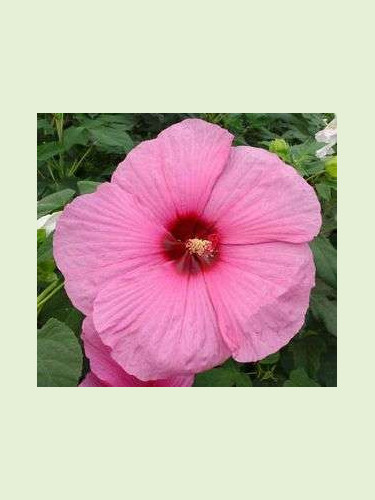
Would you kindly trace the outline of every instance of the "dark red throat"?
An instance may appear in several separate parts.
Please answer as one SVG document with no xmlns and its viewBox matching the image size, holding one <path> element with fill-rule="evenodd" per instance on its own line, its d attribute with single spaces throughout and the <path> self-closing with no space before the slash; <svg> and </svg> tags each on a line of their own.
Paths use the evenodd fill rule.
<svg viewBox="0 0 375 500">
<path fill-rule="evenodd" d="M 162 242 L 163 250 L 167 259 L 176 263 L 176 268 L 182 272 L 198 272 L 202 270 L 208 271 L 218 259 L 219 251 L 219 239 L 218 232 L 215 226 L 198 215 L 193 213 L 176 218 L 167 225 L 167 232 Z M 209 250 L 202 255 L 193 254 L 188 250 L 187 243 L 193 239 L 197 239 L 210 242 Z"/>
</svg>

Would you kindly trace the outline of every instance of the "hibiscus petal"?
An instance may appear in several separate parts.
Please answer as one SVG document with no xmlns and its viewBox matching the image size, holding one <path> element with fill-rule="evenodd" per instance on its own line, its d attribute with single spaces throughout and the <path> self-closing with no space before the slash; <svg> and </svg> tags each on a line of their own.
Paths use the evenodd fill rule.
<svg viewBox="0 0 375 500">
<path fill-rule="evenodd" d="M 276 351 L 288 342 L 301 328 L 309 302 L 309 295 L 314 283 L 315 270 L 311 251 L 307 244 L 266 243 L 255 245 L 225 245 L 221 251 L 221 261 L 217 268 L 217 272 L 207 273 L 206 281 L 216 312 L 221 333 L 232 352 L 234 358 L 240 361 L 256 361 Z"/>
<path fill-rule="evenodd" d="M 166 230 L 149 213 L 140 207 L 131 195 L 125 192 L 117 185 L 105 183 L 94 193 L 78 197 L 66 207 L 59 219 L 54 237 L 54 256 L 58 267 L 64 275 L 67 293 L 75 306 L 87 315 L 91 312 L 93 300 L 97 293 L 98 287 L 103 285 L 109 278 L 143 265 L 156 264 L 163 259 L 160 241 Z"/>
<path fill-rule="evenodd" d="M 118 387 L 125 386 L 131 387 L 140 385 L 137 379 L 126 373 L 111 357 L 109 348 L 105 345 L 104 345 L 95 329 L 91 318 L 86 317 L 83 324 L 82 339 L 84 343 L 85 354 L 89 359 L 91 372 L 95 374 L 98 378 L 105 382 L 110 386 Z"/>
<path fill-rule="evenodd" d="M 214 184 L 227 162 L 233 137 L 228 131 L 216 125 L 197 119 L 187 119 L 166 129 L 154 140 L 143 142 L 131 151 L 114 173 L 112 180 L 134 195 L 147 207 L 165 221 L 182 214 L 194 211 L 200 213 L 207 202 Z"/>
<path fill-rule="evenodd" d="M 314 283 L 315 268 L 312 260 L 301 272 L 299 281 L 286 292 L 271 304 L 264 306 L 257 314 L 252 317 L 247 331 L 249 331 L 251 326 L 252 336 L 247 335 L 243 337 L 243 341 L 233 353 L 233 358 L 241 362 L 250 361 L 261 359 L 277 351 L 288 343 L 298 332 L 303 326 L 305 321 L 305 317 L 309 304 L 310 293 Z M 253 339 L 254 335 L 258 335 L 256 343 Z"/>
<path fill-rule="evenodd" d="M 128 374 L 112 359 L 109 347 L 104 345 L 95 329 L 91 318 L 88 317 L 84 319 L 82 337 L 84 343 L 85 355 L 89 358 L 90 362 L 91 375 L 89 380 L 96 378 L 103 386 L 124 387 L 145 387 L 149 386 L 168 387 L 178 386 L 187 387 L 192 385 L 194 380 L 194 375 L 178 376 L 168 379 L 144 382 Z"/>
<path fill-rule="evenodd" d="M 309 242 L 319 231 L 321 223 L 320 206 L 313 188 L 291 167 L 285 164 L 275 155 L 261 149 L 240 146 L 233 148 L 227 166 L 218 180 L 213 190 L 212 195 L 206 207 L 204 214 L 207 219 L 215 222 L 222 236 L 222 242 L 244 244 L 274 241 L 283 241 L 295 243 Z"/>
<path fill-rule="evenodd" d="M 111 356 L 128 372 L 142 380 L 162 379 L 179 374 L 191 374 L 208 369 L 221 363 L 231 355 L 219 333 L 214 309 L 206 288 L 203 274 L 198 274 L 189 276 L 179 273 L 170 261 L 162 266 L 158 266 L 146 272 L 135 272 L 120 276 L 108 283 L 95 300 L 93 318 L 95 326 L 103 342 L 111 348 Z"/>
</svg>

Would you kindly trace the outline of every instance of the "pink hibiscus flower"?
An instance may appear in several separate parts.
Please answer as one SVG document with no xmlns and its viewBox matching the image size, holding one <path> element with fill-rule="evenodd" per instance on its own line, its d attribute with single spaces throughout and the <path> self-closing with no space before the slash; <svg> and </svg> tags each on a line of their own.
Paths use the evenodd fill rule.
<svg viewBox="0 0 375 500">
<path fill-rule="evenodd" d="M 293 168 L 285 164 L 275 155 L 261 149 L 245 146 L 231 147 L 233 136 L 221 127 L 195 119 L 189 119 L 165 129 L 156 139 L 143 142 L 131 151 L 114 173 L 110 183 L 103 183 L 95 193 L 78 197 L 66 207 L 58 222 L 54 240 L 54 252 L 57 264 L 64 276 L 67 293 L 76 307 L 91 317 L 102 342 L 109 348 L 111 357 L 127 372 L 142 380 L 164 379 L 179 374 L 193 374 L 218 365 L 231 356 L 242 362 L 259 360 L 281 348 L 296 334 L 303 324 L 315 273 L 314 263 L 308 243 L 318 232 L 321 224 L 320 206 L 314 191 Z"/>
<path fill-rule="evenodd" d="M 111 357 L 109 348 L 103 344 L 90 318 L 86 318 L 83 323 L 82 338 L 86 355 L 90 361 L 90 371 L 80 385 L 82 387 L 156 387 L 172 387 L 174 386 L 187 387 L 192 385 L 194 381 L 194 375 L 177 376 L 164 380 L 146 381 L 142 381 L 126 373 Z"/>
</svg>

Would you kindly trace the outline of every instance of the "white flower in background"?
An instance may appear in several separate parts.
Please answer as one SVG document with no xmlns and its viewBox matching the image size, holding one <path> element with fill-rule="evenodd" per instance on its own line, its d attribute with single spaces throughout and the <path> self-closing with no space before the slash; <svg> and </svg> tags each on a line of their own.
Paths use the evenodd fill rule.
<svg viewBox="0 0 375 500">
<path fill-rule="evenodd" d="M 40 217 L 37 221 L 37 229 L 45 229 L 46 233 L 47 236 L 55 230 L 57 220 L 62 212 L 63 211 L 59 211 L 51 214 Z"/>
<path fill-rule="evenodd" d="M 337 118 L 335 117 L 324 129 L 316 133 L 315 136 L 316 141 L 322 143 L 327 143 L 322 148 L 316 151 L 316 156 L 319 158 L 324 158 L 325 156 L 334 154 L 334 150 L 332 148 L 337 142 Z"/>
</svg>

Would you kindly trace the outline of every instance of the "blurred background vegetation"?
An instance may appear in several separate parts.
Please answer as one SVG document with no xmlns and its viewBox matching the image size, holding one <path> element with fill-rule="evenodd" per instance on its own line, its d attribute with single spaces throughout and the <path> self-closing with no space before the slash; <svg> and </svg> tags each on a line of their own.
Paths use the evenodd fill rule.
<svg viewBox="0 0 375 500">
<path fill-rule="evenodd" d="M 195 386 L 336 386 L 336 356 L 337 348 L 336 329 L 337 177 L 337 164 L 335 155 L 325 159 L 317 159 L 315 152 L 324 145 L 316 142 L 315 133 L 324 128 L 335 116 L 331 113 L 316 113 L 254 114 L 250 113 L 115 114 L 90 114 L 52 113 L 38 114 L 37 123 L 38 152 L 37 157 L 37 207 L 38 218 L 61 209 L 77 195 L 95 191 L 98 184 L 109 180 L 118 164 L 134 146 L 144 140 L 154 138 L 161 130 L 188 117 L 198 117 L 227 128 L 235 135 L 235 145 L 248 145 L 265 148 L 279 155 L 281 159 L 295 168 L 315 189 L 322 207 L 323 225 L 320 234 L 311 245 L 317 269 L 317 277 L 304 327 L 289 344 L 278 352 L 256 363 L 240 363 L 230 360 L 222 366 L 196 376 Z M 47 235 L 43 228 L 38 233 L 38 386 L 76 386 L 88 369 L 88 362 L 85 358 L 80 340 L 82 314 L 73 307 L 63 288 L 63 278 L 57 269 L 52 254 L 53 233 Z"/>
</svg>

